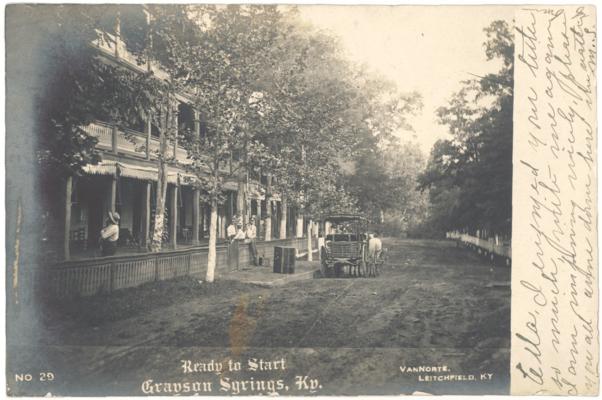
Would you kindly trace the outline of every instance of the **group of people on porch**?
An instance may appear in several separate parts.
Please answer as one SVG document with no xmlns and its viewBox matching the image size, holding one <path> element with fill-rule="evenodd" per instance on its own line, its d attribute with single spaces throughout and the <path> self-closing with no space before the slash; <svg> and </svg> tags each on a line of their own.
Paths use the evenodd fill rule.
<svg viewBox="0 0 602 400">
<path fill-rule="evenodd" d="M 258 265 L 256 241 L 257 237 L 256 217 L 252 216 L 248 224 L 244 225 L 240 217 L 234 216 L 227 228 L 226 232 L 229 244 L 238 246 L 238 241 L 244 240 L 248 241 L 251 255 L 254 265 Z M 119 235 L 119 225 L 120 217 L 117 212 L 109 212 L 108 217 L 105 223 L 105 227 L 101 230 L 100 237 L 101 252 L 102 256 L 110 256 L 115 254 Z"/>
<path fill-rule="evenodd" d="M 241 218 L 234 216 L 226 229 L 226 233 L 230 246 L 238 246 L 238 241 L 244 240 L 248 240 L 251 257 L 254 265 L 258 265 L 256 241 L 257 236 L 256 217 L 252 216 L 248 224 L 244 225 Z"/>
</svg>

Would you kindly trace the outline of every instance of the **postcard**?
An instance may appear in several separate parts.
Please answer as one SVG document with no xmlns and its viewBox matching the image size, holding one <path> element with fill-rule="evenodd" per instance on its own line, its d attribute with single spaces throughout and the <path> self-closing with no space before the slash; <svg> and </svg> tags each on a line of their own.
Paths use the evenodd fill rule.
<svg viewBox="0 0 602 400">
<path fill-rule="evenodd" d="M 596 395 L 599 391 L 597 164 L 597 35 L 595 6 L 433 6 L 132 4 L 81 4 L 13 4 L 6 6 L 6 395 L 11 396 L 264 396 L 451 395 Z"/>
</svg>

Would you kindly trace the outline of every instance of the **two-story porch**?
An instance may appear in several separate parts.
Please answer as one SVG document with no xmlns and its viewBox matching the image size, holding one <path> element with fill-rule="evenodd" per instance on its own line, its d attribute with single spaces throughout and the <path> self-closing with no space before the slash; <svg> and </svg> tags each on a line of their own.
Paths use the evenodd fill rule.
<svg viewBox="0 0 602 400">
<path fill-rule="evenodd" d="M 100 231 L 104 225 L 109 211 L 116 211 L 121 215 L 118 254 L 146 252 L 150 242 L 156 206 L 157 168 L 155 155 L 159 142 L 150 125 L 145 133 L 134 130 L 124 130 L 100 121 L 85 127 L 86 132 L 98 138 L 97 146 L 103 153 L 103 160 L 99 164 L 85 166 L 85 175 L 68 179 L 67 188 L 68 202 L 65 206 L 65 259 L 93 257 L 98 253 Z M 190 183 L 193 178 L 183 167 L 189 161 L 183 147 L 172 145 L 168 151 L 173 151 L 175 162 L 168 167 L 168 183 L 165 212 L 166 222 L 163 239 L 164 248 L 173 249 L 203 244 L 208 239 L 210 207 L 200 201 L 200 192 Z M 288 208 L 284 216 L 278 194 L 267 200 L 259 181 L 247 184 L 245 210 L 239 210 L 240 204 L 238 197 L 239 183 L 234 180 L 225 181 L 226 201 L 218 206 L 218 239 L 225 240 L 226 228 L 233 216 L 243 212 L 257 217 L 258 236 L 263 239 L 265 230 L 265 216 L 269 214 L 272 236 L 282 239 L 296 235 L 293 230 L 297 217 L 293 208 Z"/>
</svg>

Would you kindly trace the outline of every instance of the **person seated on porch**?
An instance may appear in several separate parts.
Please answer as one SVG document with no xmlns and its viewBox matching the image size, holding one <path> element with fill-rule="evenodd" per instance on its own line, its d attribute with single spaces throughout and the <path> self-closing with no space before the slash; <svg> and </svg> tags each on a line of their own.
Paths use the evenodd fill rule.
<svg viewBox="0 0 602 400">
<path fill-rule="evenodd" d="M 108 216 L 106 223 L 107 225 L 102 229 L 100 234 L 101 238 L 101 244 L 102 256 L 110 256 L 115 254 L 117 241 L 119 238 L 119 225 L 120 217 L 118 213 L 109 211 Z"/>
<path fill-rule="evenodd" d="M 256 239 L 257 235 L 256 228 L 256 217 L 252 215 L 250 222 L 247 226 L 246 233 L 246 238 L 249 239 L 249 244 L 253 265 L 257 266 L 257 254 Z"/>
</svg>

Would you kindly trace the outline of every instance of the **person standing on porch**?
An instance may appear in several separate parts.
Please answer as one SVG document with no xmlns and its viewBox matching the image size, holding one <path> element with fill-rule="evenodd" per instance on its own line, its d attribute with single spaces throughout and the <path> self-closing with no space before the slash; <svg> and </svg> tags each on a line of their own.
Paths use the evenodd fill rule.
<svg viewBox="0 0 602 400">
<path fill-rule="evenodd" d="M 238 269 L 238 259 L 239 255 L 238 246 L 239 246 L 237 238 L 238 235 L 236 225 L 238 224 L 238 220 L 237 216 L 233 216 L 231 221 L 226 230 L 226 233 L 228 241 L 228 268 L 230 271 Z"/>
<path fill-rule="evenodd" d="M 239 220 L 237 226 L 236 235 L 235 233 L 234 240 L 244 240 L 245 238 L 245 230 L 243 229 L 243 225 L 242 221 Z"/>
<path fill-rule="evenodd" d="M 237 232 L 235 224 L 236 216 L 234 216 L 230 222 L 226 230 L 226 234 L 229 241 L 231 243 L 233 242 Z"/>
<path fill-rule="evenodd" d="M 257 217 L 253 216 L 250 221 L 247 227 L 246 232 L 246 238 L 249 239 L 249 246 L 251 254 L 253 265 L 256 266 L 258 265 L 257 260 L 257 254 L 256 239 L 257 235 L 256 228 L 256 218 Z"/>
<path fill-rule="evenodd" d="M 102 229 L 100 233 L 101 239 L 101 251 L 102 256 L 111 256 L 115 254 L 117 245 L 117 242 L 119 238 L 119 225 L 120 217 L 118 213 L 109 211 L 108 216 L 107 223 L 106 227 Z"/>
</svg>

